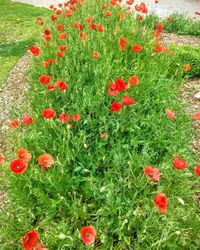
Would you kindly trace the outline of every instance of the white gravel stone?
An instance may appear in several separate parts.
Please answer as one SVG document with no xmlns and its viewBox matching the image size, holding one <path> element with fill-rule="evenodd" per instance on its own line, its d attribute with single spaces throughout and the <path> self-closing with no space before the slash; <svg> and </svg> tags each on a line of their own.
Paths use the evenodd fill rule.
<svg viewBox="0 0 200 250">
<path fill-rule="evenodd" d="M 194 94 L 196 95 L 194 96 L 196 99 L 200 99 L 200 92 L 196 93 L 198 94 Z"/>
</svg>

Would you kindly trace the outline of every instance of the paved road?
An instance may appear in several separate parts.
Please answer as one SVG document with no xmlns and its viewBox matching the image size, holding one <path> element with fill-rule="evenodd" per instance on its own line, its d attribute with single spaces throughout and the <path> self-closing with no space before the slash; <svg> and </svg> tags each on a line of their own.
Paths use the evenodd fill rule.
<svg viewBox="0 0 200 250">
<path fill-rule="evenodd" d="M 191 17 L 195 17 L 199 19 L 200 19 L 200 16 L 196 15 L 195 16 L 195 12 L 200 12 L 200 0 L 157 0 L 160 2 L 157 4 L 155 4 L 155 0 L 143 0 L 145 2 L 151 10 L 156 12 L 159 16 L 164 17 L 169 15 L 173 13 L 173 12 L 184 13 L 189 16 Z M 32 4 L 36 6 L 45 7 L 49 7 L 51 3 L 52 4 L 58 4 L 56 3 L 67 2 L 63 0 L 11 0 L 15 2 L 20 2 Z M 135 3 L 139 2 L 139 4 L 142 0 L 136 0 L 135 1 Z M 127 0 L 122 0 L 125 1 Z"/>
<path fill-rule="evenodd" d="M 200 17 L 200 16 L 195 14 L 195 12 L 200 12 L 200 0 L 159 0 L 159 4 L 155 4 L 155 0 L 146 0 L 147 5 L 149 3 L 150 8 L 156 12 L 159 16 L 168 16 L 174 12 L 183 13 L 191 17 L 195 17 L 199 19 Z"/>
</svg>

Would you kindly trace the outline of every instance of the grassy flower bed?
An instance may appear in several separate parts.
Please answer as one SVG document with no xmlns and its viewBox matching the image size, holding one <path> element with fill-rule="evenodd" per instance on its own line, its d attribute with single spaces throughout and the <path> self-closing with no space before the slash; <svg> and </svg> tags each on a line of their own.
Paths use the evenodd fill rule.
<svg viewBox="0 0 200 250">
<path fill-rule="evenodd" d="M 54 10 L 49 21 L 42 25 L 42 20 L 38 19 L 40 30 L 37 46 L 30 48 L 33 58 L 30 74 L 31 80 L 31 87 L 28 97 L 32 107 L 31 112 L 26 110 L 20 115 L 13 116 L 10 136 L 14 142 L 13 161 L 5 166 L 10 202 L 7 216 L 3 216 L 3 227 L 2 231 L 5 249 L 21 249 L 22 241 L 25 249 L 32 243 L 32 249 L 40 243 L 48 249 L 85 249 L 87 244 L 89 249 L 197 249 L 200 242 L 198 231 L 199 220 L 195 195 L 199 171 L 196 167 L 199 163 L 189 147 L 192 138 L 191 117 L 187 117 L 183 111 L 183 106 L 178 100 L 178 90 L 184 74 L 188 74 L 189 66 L 176 62 L 171 51 L 159 44 L 158 36 L 162 29 L 162 25 L 155 25 L 154 30 L 148 28 L 145 24 L 145 17 L 135 16 L 119 6 L 116 1 L 86 1 L 73 1 L 67 8 Z M 146 11 L 145 6 L 136 8 L 142 16 Z M 41 245 L 36 249 L 42 249 Z"/>
</svg>

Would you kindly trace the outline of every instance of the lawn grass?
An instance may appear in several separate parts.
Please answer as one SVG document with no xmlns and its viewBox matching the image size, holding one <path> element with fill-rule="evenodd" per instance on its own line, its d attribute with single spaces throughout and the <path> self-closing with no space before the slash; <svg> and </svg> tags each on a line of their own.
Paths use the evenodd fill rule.
<svg viewBox="0 0 200 250">
<path fill-rule="evenodd" d="M 33 59 L 29 74 L 31 80 L 28 96 L 31 107 L 31 112 L 34 122 L 27 126 L 21 125 L 9 133 L 10 140 L 16 151 L 11 152 L 13 159 L 17 158 L 16 150 L 23 147 L 33 155 L 26 171 L 18 175 L 11 172 L 8 161 L 3 166 L 5 170 L 5 180 L 8 187 L 8 195 L 10 202 L 7 207 L 8 214 L 1 214 L 2 227 L 1 232 L 3 242 L 2 249 L 21 249 L 23 236 L 33 229 L 37 230 L 41 242 L 50 250 L 79 250 L 86 249 L 80 237 L 80 228 L 91 224 L 97 231 L 96 242 L 87 249 L 109 250 L 186 249 L 196 250 L 200 244 L 199 223 L 199 210 L 195 195 L 199 177 L 193 173 L 199 159 L 192 152 L 190 144 L 193 135 L 192 119 L 183 112 L 185 106 L 178 101 L 179 86 L 183 83 L 184 76 L 188 77 L 190 72 L 182 72 L 186 62 L 177 61 L 167 49 L 160 54 L 155 51 L 155 37 L 151 34 L 155 27 L 149 28 L 145 21 L 140 23 L 118 7 L 109 5 L 107 10 L 102 10 L 102 1 L 86 0 L 82 7 L 77 6 L 72 16 L 67 18 L 57 14 L 58 22 L 48 21 L 44 27 L 39 27 L 37 45 L 42 53 Z M 114 96 L 108 96 L 109 83 L 121 78 L 127 83 L 132 75 L 139 77 L 139 83 L 119 92 Z M 156 208 L 153 200 L 157 193 L 165 193 L 169 199 L 166 213 L 161 213 Z M 121 112 L 111 112 L 111 106 L 114 101 L 122 103 L 123 96 L 133 97 L 136 103 L 130 106 L 122 105 Z M 159 182 L 154 182 L 144 174 L 144 168 L 150 165 L 159 169 L 161 174 Z M 42 170 L 37 158 L 44 153 L 50 154 L 55 162 L 49 169 Z M 189 167 L 183 170 L 177 170 L 173 165 L 174 155 L 185 159 Z M 51 91 L 46 88 L 62 79 L 70 88 L 63 91 L 57 88 Z M 104 25 L 104 33 L 91 28 L 86 21 L 87 16 L 93 17 L 93 23 Z M 55 110 L 56 116 L 50 120 L 40 116 L 46 107 Z M 80 30 L 74 28 L 74 22 L 80 22 L 88 37 L 85 41 L 80 38 Z M 58 36 L 57 24 L 63 24 L 67 38 L 61 41 Z M 63 111 L 71 117 L 70 123 L 63 123 L 57 118 Z M 40 75 L 50 75 L 52 81 L 46 85 L 39 83 Z M 66 45 L 68 48 L 62 57 L 57 57 L 58 45 Z M 127 42 L 125 50 L 119 50 L 119 37 L 125 37 Z M 165 109 L 171 109 L 175 114 L 176 120 L 170 120 L 165 113 Z M 19 114 L 13 114 L 12 118 L 21 121 L 21 116 L 28 112 L 25 107 Z M 44 41 L 44 29 L 51 30 L 51 41 Z M 136 44 L 141 45 L 142 50 L 137 53 L 132 52 L 132 46 Z M 42 64 L 51 58 L 56 59 L 53 64 L 43 68 Z M 73 114 L 80 114 L 80 121 L 72 121 Z M 96 61 L 93 57 L 93 51 L 99 52 L 99 57 Z M 109 9 L 113 16 L 104 16 Z M 126 17 L 122 20 L 119 19 L 118 13 Z M 102 132 L 109 135 L 105 138 L 101 137 Z M 111 1 L 104 0 L 105 5 Z"/>
<path fill-rule="evenodd" d="M 26 4 L 14 3 L 8 0 L 0 0 L 0 66 L 1 70 L 0 77 L 0 86 L 1 86 L 6 77 L 8 73 L 15 64 L 20 57 L 25 53 L 30 45 L 34 43 L 35 37 L 37 33 L 37 24 L 36 20 L 34 21 L 37 17 L 41 16 L 45 18 L 49 12 L 47 9 L 34 7 Z"/>
</svg>

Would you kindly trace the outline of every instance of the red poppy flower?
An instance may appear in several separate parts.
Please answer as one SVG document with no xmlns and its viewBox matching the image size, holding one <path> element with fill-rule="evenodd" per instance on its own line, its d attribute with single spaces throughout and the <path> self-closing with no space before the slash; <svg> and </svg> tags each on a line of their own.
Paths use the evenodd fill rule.
<svg viewBox="0 0 200 250">
<path fill-rule="evenodd" d="M 98 59 L 99 55 L 99 52 L 95 51 L 93 53 L 93 57 L 94 59 Z"/>
<path fill-rule="evenodd" d="M 41 166 L 42 169 L 46 169 L 51 167 L 54 163 L 54 160 L 52 156 L 46 153 L 38 157 L 38 162 Z"/>
<path fill-rule="evenodd" d="M 49 61 L 50 64 L 52 64 L 56 61 L 55 60 L 54 58 L 50 58 Z"/>
<path fill-rule="evenodd" d="M 44 21 L 40 21 L 39 24 L 40 26 L 44 25 Z"/>
<path fill-rule="evenodd" d="M 42 116 L 47 119 L 51 119 L 55 117 L 56 116 L 56 112 L 52 109 L 44 109 L 43 113 L 42 111 Z"/>
<path fill-rule="evenodd" d="M 137 3 L 135 6 L 135 10 L 139 12 L 140 12 L 141 9 L 139 5 Z"/>
<path fill-rule="evenodd" d="M 197 165 L 195 169 L 195 175 L 196 173 L 199 177 L 200 175 L 200 165 Z"/>
<path fill-rule="evenodd" d="M 65 17 L 69 17 L 73 15 L 72 14 L 70 10 L 66 10 L 65 13 Z"/>
<path fill-rule="evenodd" d="M 166 213 L 167 209 L 168 200 L 166 195 L 163 193 L 158 193 L 155 197 L 154 199 L 154 203 L 159 211 L 162 213 Z"/>
<path fill-rule="evenodd" d="M 59 88 L 61 90 L 68 90 L 69 87 L 68 86 L 64 81 L 59 81 L 55 83 L 54 86 L 55 88 Z"/>
<path fill-rule="evenodd" d="M 63 25 L 61 24 L 60 23 L 57 27 L 58 32 L 59 31 L 62 31 L 63 29 Z"/>
<path fill-rule="evenodd" d="M 142 49 L 142 47 L 138 44 L 136 44 L 132 46 L 132 51 L 136 53 L 140 52 Z"/>
<path fill-rule="evenodd" d="M 140 5 L 140 9 L 143 14 L 147 14 L 148 12 L 148 10 L 145 3 L 143 1 Z"/>
<path fill-rule="evenodd" d="M 163 32 L 163 28 L 164 29 L 162 24 L 157 24 L 156 27 L 157 30 L 161 32 L 162 30 Z"/>
<path fill-rule="evenodd" d="M 111 111 L 114 112 L 119 112 L 121 110 L 122 106 L 122 104 L 118 102 L 113 102 L 111 105 Z"/>
<path fill-rule="evenodd" d="M 119 0 L 110 0 L 110 5 L 112 6 L 116 6 L 117 5 L 117 1 Z"/>
<path fill-rule="evenodd" d="M 183 69 L 183 72 L 186 72 L 190 70 L 191 69 L 191 65 L 190 64 L 186 64 Z"/>
<path fill-rule="evenodd" d="M 134 2 L 134 0 L 127 0 L 126 3 L 128 5 L 132 5 Z"/>
<path fill-rule="evenodd" d="M 124 80 L 120 78 L 116 80 L 115 85 L 115 90 L 119 92 L 124 91 L 126 88 L 126 84 Z"/>
<path fill-rule="evenodd" d="M 47 41 L 51 41 L 51 36 L 45 36 L 44 40 Z"/>
<path fill-rule="evenodd" d="M 165 49 L 165 47 L 163 45 L 159 44 L 158 43 L 155 47 L 155 52 L 160 53 L 164 51 Z"/>
<path fill-rule="evenodd" d="M 31 232 L 27 232 L 25 236 L 22 239 L 23 245 L 25 250 L 33 250 L 34 246 L 35 248 L 38 240 L 38 234 L 36 230 L 32 230 Z"/>
<path fill-rule="evenodd" d="M 68 8 L 72 11 L 76 11 L 76 10 L 75 6 L 71 6 Z M 77 2 L 77 1 L 76 0 L 76 2 Z"/>
<path fill-rule="evenodd" d="M 64 55 L 62 52 L 57 52 L 57 56 L 61 58 L 65 56 Z"/>
<path fill-rule="evenodd" d="M 174 121 L 175 119 L 175 113 L 169 109 L 167 109 L 166 108 L 165 113 L 169 119 Z"/>
<path fill-rule="evenodd" d="M 135 104 L 134 103 L 134 98 L 126 96 L 124 96 L 122 100 L 124 105 L 127 106 Z"/>
<path fill-rule="evenodd" d="M 86 33 L 82 32 L 80 32 L 80 37 L 82 40 L 86 40 L 88 37 Z"/>
<path fill-rule="evenodd" d="M 81 229 L 80 231 L 82 240 L 85 245 L 90 245 L 94 243 L 96 238 L 96 231 L 94 227 L 92 226 L 86 226 L 82 228 Z"/>
<path fill-rule="evenodd" d="M 83 30 L 83 27 L 80 23 L 76 22 L 74 23 L 74 27 L 78 29 Z"/>
<path fill-rule="evenodd" d="M 65 45 L 59 45 L 58 48 L 60 51 L 64 51 L 67 50 L 67 46 Z"/>
<path fill-rule="evenodd" d="M 147 166 L 146 168 L 145 166 L 144 172 L 151 180 L 155 182 L 159 180 L 160 178 L 160 172 L 158 168 L 152 168 L 151 166 Z"/>
<path fill-rule="evenodd" d="M 169 22 L 172 20 L 170 19 L 172 18 L 168 17 L 165 19 Z"/>
<path fill-rule="evenodd" d="M 31 46 L 29 49 L 29 50 L 33 55 L 34 56 L 36 57 L 37 56 L 41 53 L 40 49 L 36 46 Z"/>
<path fill-rule="evenodd" d="M 99 25 L 98 27 L 98 31 L 101 32 L 105 31 L 104 30 L 104 26 L 103 25 Z"/>
<path fill-rule="evenodd" d="M 31 153 L 25 148 L 21 148 L 17 150 L 17 154 L 19 159 L 21 159 L 26 163 L 28 164 L 30 161 L 32 157 Z"/>
<path fill-rule="evenodd" d="M 54 15 L 52 15 L 51 18 L 53 22 L 56 22 L 57 21 L 57 17 Z"/>
<path fill-rule="evenodd" d="M 62 11 L 61 10 L 57 10 L 56 13 L 57 15 L 61 15 L 62 13 Z"/>
<path fill-rule="evenodd" d="M 175 157 L 174 158 L 173 162 L 174 168 L 175 168 L 179 170 L 184 170 L 182 169 L 188 168 L 188 166 L 186 162 L 184 162 L 186 161 L 181 158 Z"/>
<path fill-rule="evenodd" d="M 93 24 L 95 23 L 91 24 L 90 28 L 91 27 L 94 31 L 95 30 L 97 29 L 97 24 Z"/>
<path fill-rule="evenodd" d="M 41 75 L 39 78 L 40 83 L 45 84 L 49 83 L 51 81 L 51 77 L 48 75 Z"/>
<path fill-rule="evenodd" d="M 64 113 L 62 113 L 60 114 L 58 119 L 62 122 L 64 123 L 68 123 L 70 120 L 70 116 Z"/>
<path fill-rule="evenodd" d="M 106 11 L 105 15 L 108 16 L 112 16 L 112 13 L 110 11 Z"/>
<path fill-rule="evenodd" d="M 33 116 L 31 116 L 27 114 L 23 116 L 22 119 L 22 124 L 25 125 L 29 125 L 33 123 L 34 121 L 32 117 Z"/>
<path fill-rule="evenodd" d="M 107 9 L 108 7 L 108 5 L 104 5 L 103 4 L 102 9 Z"/>
<path fill-rule="evenodd" d="M 107 138 L 108 136 L 108 134 L 104 132 L 105 133 L 102 133 L 100 134 L 101 138 Z"/>
<path fill-rule="evenodd" d="M 10 164 L 10 168 L 12 172 L 16 174 L 20 174 L 24 172 L 25 171 L 27 167 L 27 163 L 22 159 L 15 159 L 17 160 L 13 160 Z"/>
<path fill-rule="evenodd" d="M 80 115 L 78 114 L 74 114 L 72 119 L 75 123 L 76 122 L 80 120 Z"/>
<path fill-rule="evenodd" d="M 10 126 L 14 128 L 15 128 L 19 126 L 19 122 L 20 121 L 14 120 L 10 122 Z"/>
<path fill-rule="evenodd" d="M 139 83 L 139 80 L 137 76 L 134 75 L 129 78 L 129 82 L 127 82 L 131 85 L 134 85 Z"/>
<path fill-rule="evenodd" d="M 86 20 L 88 23 L 89 25 L 92 21 L 92 16 L 91 18 L 90 16 L 86 18 Z"/>
<path fill-rule="evenodd" d="M 200 120 L 200 112 L 196 112 L 193 117 L 193 120 Z"/>
<path fill-rule="evenodd" d="M 51 34 L 51 31 L 47 29 L 45 29 L 44 32 L 45 35 L 48 36 Z"/>
<path fill-rule="evenodd" d="M 67 38 L 67 34 L 65 32 L 60 34 L 59 33 L 58 38 L 61 40 L 65 40 Z"/>
<path fill-rule="evenodd" d="M 0 164 L 4 164 L 3 163 L 5 159 L 3 155 L 1 153 L 0 156 Z"/>
<path fill-rule="evenodd" d="M 120 44 L 120 50 L 123 50 L 121 51 L 125 50 L 126 46 L 127 42 L 126 44 L 126 39 L 124 37 L 120 37 L 119 46 Z"/>
</svg>

